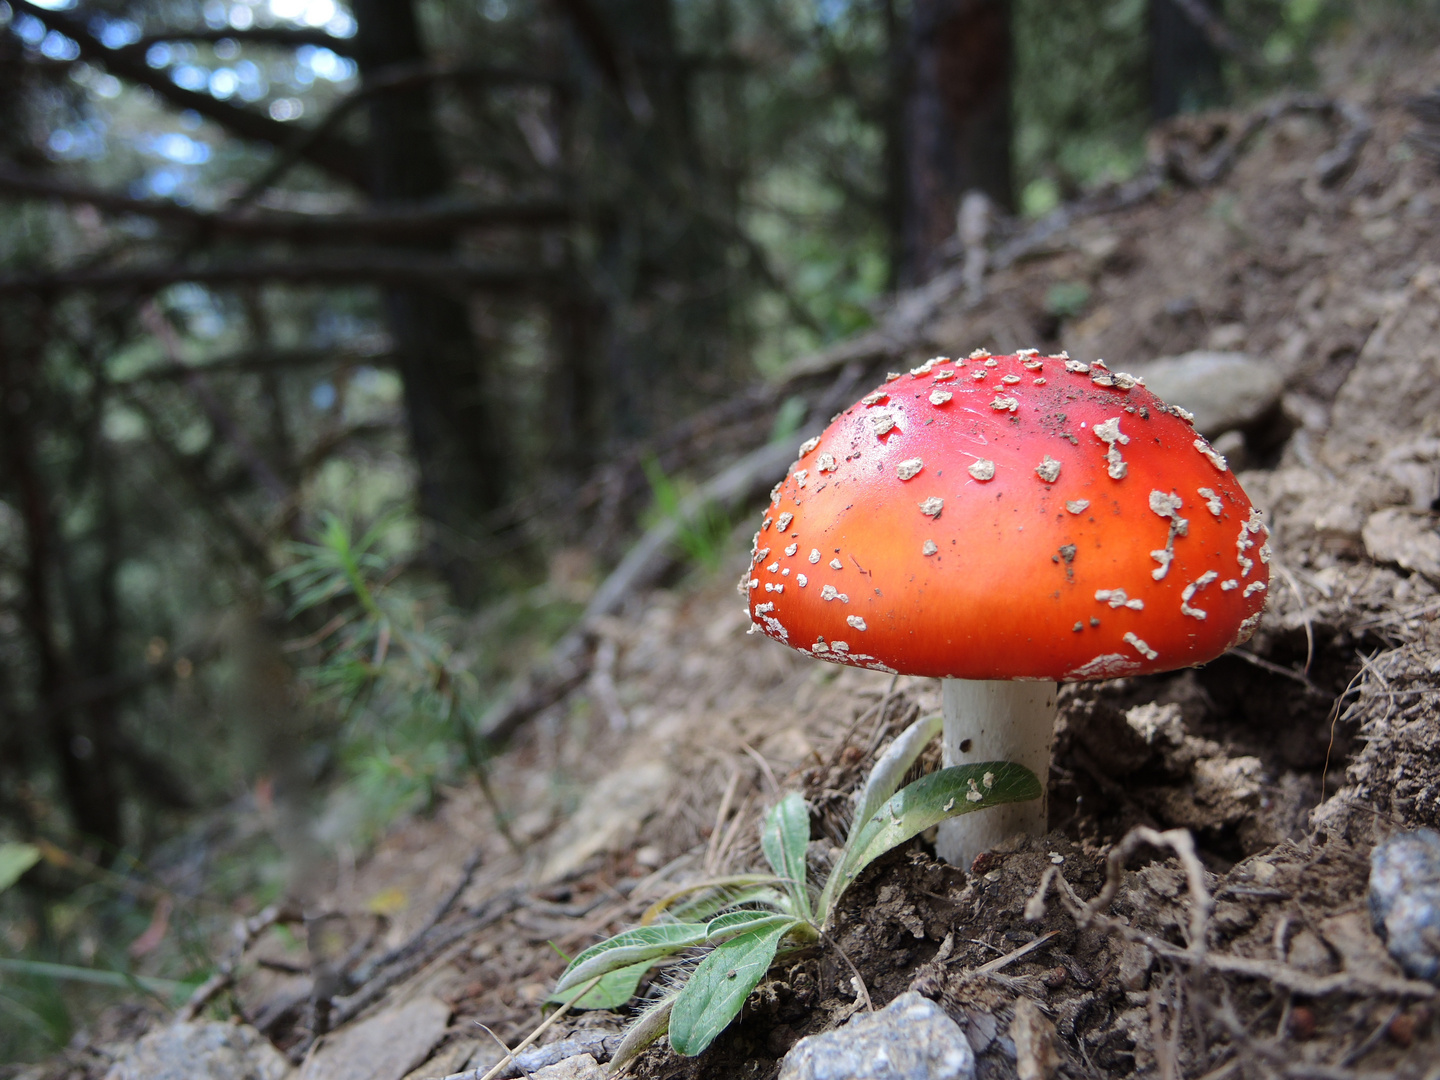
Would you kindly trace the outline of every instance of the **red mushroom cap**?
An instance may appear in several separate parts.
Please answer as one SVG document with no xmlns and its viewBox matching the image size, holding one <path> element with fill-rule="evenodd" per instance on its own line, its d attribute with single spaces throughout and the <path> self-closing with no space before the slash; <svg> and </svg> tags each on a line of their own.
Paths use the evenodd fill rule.
<svg viewBox="0 0 1440 1080">
<path fill-rule="evenodd" d="M 803 652 L 835 662 L 918 675 L 972 679 L 1097 679 L 1174 669 L 1210 660 L 1254 633 L 1269 585 L 1267 528 L 1219 454 L 1194 430 L 1187 412 L 1158 400 L 1139 380 L 1104 367 L 1027 353 L 935 360 L 887 382 L 840 415 L 821 436 L 806 443 L 788 476 L 775 488 L 741 586 L 756 627 Z"/>
</svg>

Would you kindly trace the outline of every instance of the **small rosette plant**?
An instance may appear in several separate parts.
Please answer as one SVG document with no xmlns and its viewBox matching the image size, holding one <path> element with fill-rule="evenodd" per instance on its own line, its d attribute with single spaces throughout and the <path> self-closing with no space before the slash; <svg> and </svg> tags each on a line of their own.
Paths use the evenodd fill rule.
<svg viewBox="0 0 1440 1080">
<path fill-rule="evenodd" d="M 962 814 L 1041 797 L 1041 782 L 1031 770 L 1009 762 L 985 762 L 941 769 L 900 788 L 901 781 L 927 745 L 942 730 L 940 715 L 919 719 L 895 740 L 877 762 L 860 794 L 845 846 L 818 893 L 812 892 L 806 871 L 811 819 L 805 801 L 797 792 L 788 794 L 768 812 L 762 823 L 761 847 L 773 873 L 716 878 L 685 887 L 660 900 L 646 912 L 641 925 L 592 946 L 574 958 L 560 978 L 551 1000 L 585 1008 L 618 1008 L 630 1000 L 649 969 L 669 963 L 680 975 L 638 1018 L 615 1055 L 611 1071 L 618 1070 L 648 1044 L 667 1034 L 673 1049 L 684 1057 L 699 1054 L 730 1024 L 778 955 L 819 942 L 846 888 L 878 857 L 941 821 Z M 693 967 L 684 959 L 702 953 Z"/>
</svg>

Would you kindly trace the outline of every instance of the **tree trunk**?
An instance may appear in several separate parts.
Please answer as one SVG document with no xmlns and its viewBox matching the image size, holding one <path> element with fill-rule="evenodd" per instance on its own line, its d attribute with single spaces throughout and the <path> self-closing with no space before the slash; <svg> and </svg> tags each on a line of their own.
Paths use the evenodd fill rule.
<svg viewBox="0 0 1440 1080">
<path fill-rule="evenodd" d="M 1219 53 L 1202 28 L 1177 0 L 1150 0 L 1149 21 L 1151 56 L 1151 113 L 1156 121 L 1182 113 L 1196 111 L 1222 104 L 1224 96 Z M 1202 0 L 1190 0 L 1197 5 Z"/>
<path fill-rule="evenodd" d="M 58 534 L 53 515 L 57 505 L 41 471 L 41 439 L 34 418 L 42 413 L 32 373 L 35 365 L 24 359 L 36 350 L 28 343 L 15 342 L 13 333 L 0 336 L 0 411 L 0 450 L 3 454 L 3 472 L 24 525 L 25 560 L 23 598 L 18 611 L 32 651 L 35 672 L 34 701 L 44 731 L 40 735 L 58 768 L 63 798 L 77 832 L 104 845 L 102 859 L 107 861 L 123 846 L 121 796 L 112 758 L 114 714 L 100 709 L 82 710 L 64 702 L 78 682 L 73 662 L 62 641 L 61 622 L 54 603 L 66 593 L 62 572 L 64 539 Z M 25 740 L 24 734 L 10 729 L 2 741 Z M 42 313 L 33 324 L 43 326 L 49 313 Z M 83 723 L 88 710 L 90 723 Z"/>
<path fill-rule="evenodd" d="M 393 288 L 385 293 L 385 308 L 404 386 L 412 447 L 420 473 L 420 510 L 435 527 L 431 551 L 461 602 L 473 602 L 481 586 L 481 570 L 457 542 L 475 537 L 506 496 L 504 440 L 488 383 L 488 362 L 472 331 L 464 300 L 423 288 Z M 408 202 L 442 195 L 450 181 L 434 122 L 429 84 L 378 93 L 370 107 L 367 172 L 369 192 L 377 203 Z M 358 24 L 355 55 L 364 80 L 392 66 L 419 66 L 426 61 L 413 0 L 357 0 L 352 7 Z M 427 251 L 448 250 L 454 245 L 444 240 L 425 245 Z"/>
<path fill-rule="evenodd" d="M 905 231 L 907 206 L 905 116 L 908 82 L 907 53 L 903 22 L 897 10 L 897 0 L 881 0 L 885 51 L 886 81 L 883 115 L 884 220 L 887 238 L 888 289 L 895 290 L 905 273 L 906 251 Z"/>
<path fill-rule="evenodd" d="M 907 192 L 901 284 L 919 284 L 935 272 L 941 247 L 955 233 L 958 204 L 965 192 L 978 189 L 1003 208 L 1012 207 L 1010 88 L 1011 46 L 1008 4 L 1001 0 L 914 0 L 910 37 L 912 75 L 905 111 Z"/>
</svg>

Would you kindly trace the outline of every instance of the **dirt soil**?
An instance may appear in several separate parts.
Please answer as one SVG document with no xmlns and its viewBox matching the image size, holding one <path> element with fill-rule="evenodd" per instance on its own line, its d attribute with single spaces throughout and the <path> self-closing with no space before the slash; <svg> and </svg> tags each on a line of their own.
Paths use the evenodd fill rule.
<svg viewBox="0 0 1440 1080">
<path fill-rule="evenodd" d="M 1066 349 L 1077 359 L 1138 360 L 1205 347 L 1242 350 L 1283 377 L 1285 396 L 1269 414 L 1227 440 L 1243 485 L 1270 520 L 1276 554 L 1269 611 L 1250 646 L 1195 671 L 1066 687 L 1053 767 L 1050 835 L 1003 846 L 967 870 L 937 863 L 922 837 L 881 860 L 847 893 L 834 933 L 877 1007 L 910 988 L 939 1001 L 971 1037 L 982 1077 L 1440 1077 L 1436 987 L 1407 979 L 1371 929 L 1364 902 L 1370 849 L 1393 831 L 1440 824 L 1440 535 L 1440 178 L 1433 131 L 1408 103 L 1440 81 L 1440 55 L 1370 66 L 1367 79 L 1345 83 L 1345 109 L 1304 102 L 1181 122 L 1156 135 L 1155 153 L 1179 179 L 1131 207 L 1080 218 L 986 282 L 983 299 L 955 298 L 893 350 L 881 369 L 976 347 Z M 506 849 L 475 790 L 454 790 L 433 815 L 401 824 L 357 867 L 336 871 L 323 934 L 264 930 L 242 962 L 236 991 L 210 1007 L 245 1017 L 317 1078 L 346 1031 L 423 999 L 442 1002 L 441 1021 L 404 1066 L 416 1080 L 482 1067 L 531 1031 L 562 959 L 635 919 L 650 901 L 688 879 L 758 866 L 757 819 L 780 791 L 797 787 L 810 800 L 818 852 L 841 840 L 852 793 L 878 750 L 910 720 L 939 706 L 935 683 L 823 665 L 752 635 L 731 588 L 746 559 L 738 533 L 731 561 L 714 579 L 648 594 L 603 627 L 601 657 L 589 682 L 530 723 L 496 770 L 501 802 L 516 809 L 522 855 Z M 697 1060 L 653 1046 L 634 1069 L 640 1079 L 772 1077 L 797 1038 L 838 1025 L 863 1005 L 837 952 L 824 947 L 786 959 L 754 993 L 740 1020 Z M 333 1005 L 330 1035 L 314 1043 L 316 987 L 355 959 L 414 942 Z M 1115 865 L 1114 897 L 1096 911 L 1111 849 L 1135 827 L 1190 830 L 1198 858 L 1188 866 L 1169 849 L 1141 844 Z M 116 1048 L 98 1034 L 36 1076 L 99 1075 Z M 594 1012 L 559 1022 L 542 1041 L 619 1028 L 624 1018 Z M 1092 297 L 1082 313 L 1063 318 L 1045 306 L 1054 285 L 1079 282 Z M 475 854 L 480 863 L 436 927 L 415 938 Z M 1040 1029 L 1012 1024 L 1022 998 L 1039 1005 Z"/>
</svg>

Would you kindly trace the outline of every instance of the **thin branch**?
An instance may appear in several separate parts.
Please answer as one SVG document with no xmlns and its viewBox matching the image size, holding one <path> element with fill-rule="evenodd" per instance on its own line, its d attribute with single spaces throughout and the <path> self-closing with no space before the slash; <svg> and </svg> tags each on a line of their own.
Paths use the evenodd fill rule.
<svg viewBox="0 0 1440 1080">
<path fill-rule="evenodd" d="M 194 990 L 187 1002 L 177 1013 L 176 1020 L 183 1022 L 193 1021 L 213 998 L 233 984 L 237 965 L 245 953 L 260 935 L 277 923 L 293 923 L 301 920 L 301 914 L 297 909 L 278 904 L 269 906 L 255 916 L 237 923 L 233 934 L 235 941 L 231 951 L 218 966 L 216 972 Z"/>
<path fill-rule="evenodd" d="M 232 28 L 213 29 L 207 27 L 163 31 L 144 36 L 132 43 L 114 51 L 118 54 L 133 54 L 142 60 L 153 45 L 178 41 L 212 43 L 231 41 L 243 44 L 272 45 L 285 48 L 295 48 L 305 45 L 327 48 L 338 55 L 347 56 L 354 55 L 354 38 L 340 38 L 321 29 L 270 27 L 253 27 L 243 30 Z"/>
<path fill-rule="evenodd" d="M 447 199 L 364 212 L 328 214 L 310 214 L 270 211 L 207 211 L 161 199 L 143 199 L 32 173 L 0 162 L 0 193 L 89 205 L 101 211 L 119 215 L 135 215 L 186 226 L 212 234 L 340 243 L 395 239 L 418 240 L 452 236 L 459 228 L 492 225 L 548 225 L 568 221 L 573 215 L 573 208 L 562 200 L 527 198 L 489 203 Z"/>
<path fill-rule="evenodd" d="M 518 1044 L 498 1063 L 478 1080 L 492 1080 L 514 1062 L 514 1056 L 533 1043 L 550 1027 L 569 1011 L 574 1004 L 598 985 L 603 975 L 595 977 L 569 998 L 553 1013 L 541 1023 L 523 1040 Z"/>
<path fill-rule="evenodd" d="M 368 962 L 355 973 L 353 980 L 356 985 L 363 985 L 379 970 L 409 956 L 419 949 L 425 938 L 452 909 L 472 880 L 484 857 L 484 848 L 477 848 L 462 866 L 460 878 L 441 900 L 428 918 L 405 943 Z"/>
<path fill-rule="evenodd" d="M 112 74 L 127 81 L 149 87 L 159 97 L 177 109 L 194 111 L 244 138 L 284 146 L 294 138 L 295 131 L 291 126 L 256 111 L 222 101 L 208 94 L 179 87 L 164 71 L 150 68 L 143 56 L 108 48 L 90 32 L 80 14 L 44 8 L 28 0 L 13 0 L 12 8 L 36 19 L 48 28 L 75 41 L 81 59 L 100 65 Z M 306 158 L 321 168 L 359 188 L 367 186 L 362 149 L 328 132 L 312 140 L 305 153 Z"/>
<path fill-rule="evenodd" d="M 262 349 L 241 351 L 230 355 L 191 363 L 167 363 L 155 365 L 127 378 L 113 380 L 114 385 L 127 387 L 152 383 L 182 381 L 193 375 L 239 374 L 259 372 L 269 372 L 327 365 L 339 367 L 358 365 L 385 367 L 393 365 L 397 359 L 391 351 L 368 353 L 319 348 L 313 349 L 297 348 L 293 349 Z"/>
<path fill-rule="evenodd" d="M 1051 887 L 1058 885 L 1063 906 L 1082 929 L 1095 924 L 1106 932 L 1143 945 L 1158 957 L 1180 964 L 1224 974 L 1265 980 L 1296 994 L 1317 998 L 1334 993 L 1382 995 L 1434 999 L 1438 989 L 1427 982 L 1348 969 L 1329 975 L 1315 975 L 1282 962 L 1209 951 L 1207 947 L 1209 920 L 1215 904 L 1205 882 L 1205 871 L 1194 851 L 1193 840 L 1187 830 L 1175 829 L 1160 832 L 1141 825 L 1132 830 L 1108 853 L 1105 882 L 1098 896 L 1087 902 L 1082 900 L 1056 866 L 1047 867 L 1035 892 L 1024 907 L 1026 921 L 1038 921 L 1046 911 L 1045 899 Z M 1108 914 L 1106 910 L 1120 889 L 1125 859 L 1143 843 L 1173 849 L 1185 872 L 1191 899 L 1189 946 L 1183 949 Z"/>
<path fill-rule="evenodd" d="M 560 85 L 564 81 L 561 77 L 539 70 L 498 67 L 487 65 L 452 65 L 411 64 L 388 67 L 366 77 L 362 85 L 335 104 L 314 128 L 301 130 L 284 144 L 281 154 L 229 205 L 232 211 L 248 205 L 296 164 L 307 157 L 315 144 L 330 136 L 343 120 L 371 97 L 389 91 L 406 89 L 432 82 L 448 81 L 496 86 L 517 85 Z"/>
<path fill-rule="evenodd" d="M 152 291 L 180 282 L 222 286 L 275 281 L 324 284 L 428 283 L 438 287 L 455 287 L 499 292 L 524 291 L 555 280 L 553 272 L 534 267 L 504 266 L 419 252 L 391 251 L 359 251 L 351 253 L 309 254 L 304 257 L 217 259 L 194 264 L 156 264 L 62 271 L 45 274 L 0 277 L 0 296 L 21 293 L 40 293 L 71 290 L 127 290 Z"/>
</svg>

